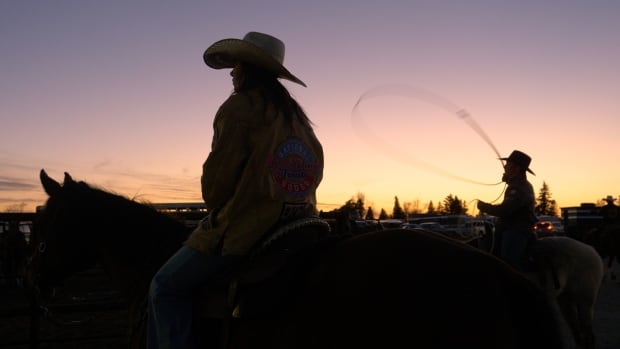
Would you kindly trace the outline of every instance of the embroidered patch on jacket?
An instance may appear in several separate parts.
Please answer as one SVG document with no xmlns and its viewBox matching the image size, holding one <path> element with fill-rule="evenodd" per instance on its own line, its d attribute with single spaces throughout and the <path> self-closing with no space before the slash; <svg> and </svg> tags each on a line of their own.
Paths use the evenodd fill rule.
<svg viewBox="0 0 620 349">
<path fill-rule="evenodd" d="M 273 180 L 277 183 L 280 188 L 293 197 L 303 197 L 311 190 L 316 188 L 317 173 L 319 169 L 315 158 L 309 148 L 300 140 L 296 138 L 289 138 L 279 146 L 269 163 Z"/>
</svg>

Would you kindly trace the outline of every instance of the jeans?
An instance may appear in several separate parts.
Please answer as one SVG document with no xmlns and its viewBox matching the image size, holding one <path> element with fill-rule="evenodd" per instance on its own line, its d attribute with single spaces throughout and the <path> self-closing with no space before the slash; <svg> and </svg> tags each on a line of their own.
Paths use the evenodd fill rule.
<svg viewBox="0 0 620 349">
<path fill-rule="evenodd" d="M 212 277 L 225 267 L 234 263 L 239 260 L 241 256 L 218 256 L 205 254 L 184 245 L 162 266 L 152 279 L 150 287 L 147 308 L 147 348 L 169 348 L 173 349 L 186 348 L 196 348 L 192 336 L 193 302 L 195 292 L 201 286 L 207 284 Z"/>
<path fill-rule="evenodd" d="M 502 259 L 519 271 L 525 271 L 526 267 L 527 259 L 528 245 L 533 237 L 531 232 L 525 231 L 521 229 L 508 228 L 502 232 L 502 238 L 501 251 L 500 255 Z"/>
</svg>

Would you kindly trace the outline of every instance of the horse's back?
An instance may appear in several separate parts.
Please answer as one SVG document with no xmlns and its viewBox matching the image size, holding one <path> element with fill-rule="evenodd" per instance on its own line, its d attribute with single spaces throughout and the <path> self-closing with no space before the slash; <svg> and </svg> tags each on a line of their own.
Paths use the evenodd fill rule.
<svg viewBox="0 0 620 349">
<path fill-rule="evenodd" d="M 467 346 L 479 348 L 514 348 L 557 347 L 561 341 L 560 335 L 551 325 L 557 320 L 544 296 L 533 284 L 494 257 L 469 246 L 427 232 L 407 230 L 391 230 L 360 235 L 343 241 L 323 252 L 309 270 L 299 288 L 287 301 L 286 306 L 270 321 L 263 321 L 261 326 L 254 322 L 255 329 L 244 334 L 247 342 L 251 337 L 255 344 L 271 334 L 270 347 L 323 348 L 339 347 L 370 348 L 397 346 L 441 348 Z M 256 332 L 257 327 L 265 331 L 259 336 Z"/>
<path fill-rule="evenodd" d="M 604 262 L 595 248 L 590 245 L 569 237 L 559 236 L 547 237 L 538 239 L 537 244 L 543 245 L 544 250 L 549 251 L 547 254 L 556 271 L 560 286 L 559 293 L 570 294 L 573 302 L 577 302 L 593 306 L 596 301 L 601 284 L 603 280 L 604 272 Z"/>
<path fill-rule="evenodd" d="M 586 277 L 593 284 L 601 284 L 604 271 L 604 264 L 602 259 L 596 249 L 590 245 L 569 237 L 561 236 L 555 236 L 553 237 L 546 237 L 538 239 L 537 244 L 544 244 L 544 250 L 551 251 L 552 261 L 558 270 L 564 268 L 570 268 L 570 272 L 565 277 L 579 278 L 571 281 L 575 284 L 582 283 Z"/>
</svg>

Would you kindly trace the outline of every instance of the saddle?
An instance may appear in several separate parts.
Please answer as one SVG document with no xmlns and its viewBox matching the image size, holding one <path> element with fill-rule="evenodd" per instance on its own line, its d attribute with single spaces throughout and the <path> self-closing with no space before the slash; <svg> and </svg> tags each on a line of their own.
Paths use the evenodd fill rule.
<svg viewBox="0 0 620 349">
<path fill-rule="evenodd" d="M 264 317 L 272 313 L 275 305 L 282 303 L 284 298 L 294 286 L 294 277 L 299 275 L 304 263 L 320 243 L 328 237 L 330 230 L 329 224 L 324 220 L 317 217 L 312 217 L 296 220 L 273 229 L 266 237 L 242 262 L 223 272 L 221 276 L 204 288 L 199 291 L 195 300 L 198 317 L 216 319 L 227 319 L 245 317 Z"/>
</svg>

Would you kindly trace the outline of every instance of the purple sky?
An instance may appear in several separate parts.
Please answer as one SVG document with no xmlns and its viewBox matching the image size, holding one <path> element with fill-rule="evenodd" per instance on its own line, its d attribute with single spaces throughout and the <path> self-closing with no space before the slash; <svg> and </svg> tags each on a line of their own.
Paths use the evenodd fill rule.
<svg viewBox="0 0 620 349">
<path fill-rule="evenodd" d="M 285 82 L 314 122 L 326 154 L 325 176 L 318 195 L 324 209 L 336 207 L 361 192 L 375 211 L 392 209 L 395 195 L 403 203 L 436 203 L 451 194 L 472 203 L 476 199 L 491 201 L 501 194 L 503 185 L 485 186 L 455 179 L 453 175 L 484 183 L 498 183 L 502 172 L 493 149 L 452 112 L 428 103 L 414 91 L 427 90 L 468 111 L 503 156 L 518 148 L 530 154 L 536 177 L 529 177 L 537 192 L 545 181 L 561 207 L 620 195 L 620 137 L 620 1 L 307 1 L 296 3 L 292 1 L 75 1 L 4 1 L 0 3 L 0 121 L 0 211 L 21 209 L 31 211 L 46 200 L 37 177 L 41 168 L 60 181 L 65 170 L 75 177 L 133 198 L 157 202 L 200 202 L 200 166 L 209 152 L 213 114 L 232 89 L 228 70 L 212 70 L 202 63 L 203 50 L 218 39 L 243 36 L 247 31 L 261 31 L 280 37 L 287 47 L 285 66 L 309 85 L 307 89 Z M 352 117 L 353 107 L 363 93 L 386 84 L 403 85 L 402 89 L 361 102 L 358 117 Z M 355 132 L 359 126 L 373 130 L 373 134 Z"/>
</svg>

